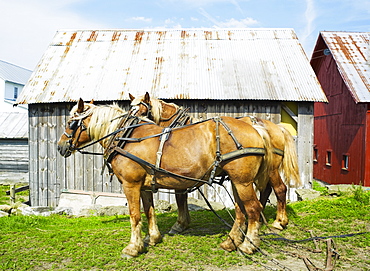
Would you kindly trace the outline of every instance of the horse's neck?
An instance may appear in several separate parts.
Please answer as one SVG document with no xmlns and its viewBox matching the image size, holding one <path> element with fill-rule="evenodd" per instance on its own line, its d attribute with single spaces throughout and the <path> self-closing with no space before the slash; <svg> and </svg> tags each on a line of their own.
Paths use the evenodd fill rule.
<svg viewBox="0 0 370 271">
<path fill-rule="evenodd" d="M 159 126 L 166 127 L 168 127 L 175 119 L 178 115 L 179 114 L 175 114 L 182 108 L 176 106 L 172 104 L 168 104 L 162 101 L 161 103 L 162 107 L 162 111 L 161 116 L 159 123 Z M 193 123 L 193 118 L 191 117 L 190 117 L 185 124 L 190 124 L 192 121 Z"/>
<path fill-rule="evenodd" d="M 94 112 L 95 118 L 92 118 L 93 122 L 90 122 L 89 127 L 89 135 L 91 140 L 94 141 L 98 140 L 111 133 L 117 130 L 119 124 L 121 120 L 122 119 L 118 117 L 123 113 L 113 108 L 108 108 L 113 111 L 106 112 L 108 111 L 100 112 L 98 110 Z M 110 139 L 110 136 L 106 139 L 99 142 L 103 146 L 101 147 L 106 147 Z"/>
<path fill-rule="evenodd" d="M 158 124 L 163 127 L 165 127 L 169 126 L 176 117 L 176 114 L 175 114 L 178 110 L 179 109 L 175 106 L 170 104 L 164 103 L 166 102 L 161 101 L 162 110 L 160 120 Z"/>
</svg>

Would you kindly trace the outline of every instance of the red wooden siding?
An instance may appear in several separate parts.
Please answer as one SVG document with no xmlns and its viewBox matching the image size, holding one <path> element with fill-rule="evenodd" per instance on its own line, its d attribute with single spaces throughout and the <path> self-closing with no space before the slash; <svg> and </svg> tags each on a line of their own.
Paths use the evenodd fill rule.
<svg viewBox="0 0 370 271">
<path fill-rule="evenodd" d="M 311 63 L 329 101 L 329 104 L 319 103 L 315 103 L 314 110 L 315 114 L 314 123 L 314 146 L 317 156 L 314 165 L 313 177 L 331 184 L 359 184 L 370 185 L 369 181 L 370 177 L 370 160 L 365 163 L 366 151 L 369 158 L 370 156 L 370 149 L 366 147 L 366 138 L 370 131 L 365 124 L 370 123 L 370 110 L 367 114 L 367 104 L 356 104 L 345 84 L 337 68 L 336 62 L 331 55 L 324 55 L 324 44 L 320 36 Z M 348 170 L 344 169 L 343 161 L 345 155 L 348 160 Z M 331 161 L 330 165 L 327 164 L 327 152 L 331 152 Z M 365 176 L 367 176 L 367 180 L 365 183 Z"/>
</svg>

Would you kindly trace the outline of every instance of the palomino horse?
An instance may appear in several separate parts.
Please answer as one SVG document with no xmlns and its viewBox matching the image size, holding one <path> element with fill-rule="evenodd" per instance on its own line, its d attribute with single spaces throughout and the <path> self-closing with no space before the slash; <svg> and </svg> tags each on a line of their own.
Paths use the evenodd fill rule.
<svg viewBox="0 0 370 271">
<path fill-rule="evenodd" d="M 249 254 L 253 253 L 259 245 L 260 241 L 259 235 L 261 204 L 258 200 L 253 185 L 254 179 L 267 178 L 265 167 L 270 164 L 270 154 L 264 147 L 264 141 L 256 130 L 250 124 L 228 117 L 210 119 L 196 124 L 174 129 L 169 132 L 162 132 L 163 128 L 151 122 L 135 117 L 130 117 L 131 113 L 127 114 L 122 123 L 120 117 L 125 113 L 117 106 L 96 106 L 92 104 L 86 104 L 81 100 L 72 108 L 66 129 L 58 143 L 58 150 L 62 156 L 67 157 L 79 148 L 90 142 L 95 142 L 100 139 L 105 139 L 99 141 L 107 153 L 111 153 L 108 160 L 113 171 L 121 183 L 128 202 L 129 208 L 131 228 L 131 236 L 129 244 L 123 249 L 123 256 L 131 257 L 136 256 L 144 251 L 144 241 L 141 235 L 140 197 L 142 201 L 145 214 L 148 218 L 149 234 L 148 239 L 150 245 L 154 245 L 161 241 L 161 235 L 158 229 L 155 216 L 152 193 L 153 186 L 160 188 L 182 190 L 199 186 L 208 182 L 217 165 L 216 175 L 221 172 L 228 175 L 233 184 L 235 201 L 235 220 L 228 238 L 220 246 L 226 250 L 231 251 L 237 249 Z M 114 132 L 121 127 L 131 132 L 122 139 L 112 140 L 109 135 L 115 136 Z M 162 140 L 157 140 L 163 136 L 167 138 L 163 146 L 160 167 L 156 166 L 157 154 Z M 140 124 L 129 124 L 131 119 L 137 119 Z M 247 230 L 245 237 L 243 233 L 246 229 L 246 215 L 248 219 Z M 117 141 L 123 142 L 123 145 L 110 144 Z"/>
<path fill-rule="evenodd" d="M 290 186 L 297 187 L 301 185 L 300 175 L 299 177 L 296 149 L 293 139 L 289 132 L 282 126 L 275 124 L 270 121 L 248 117 L 243 117 L 238 119 L 249 124 L 262 126 L 268 134 L 271 140 L 271 145 L 276 150 L 273 156 L 271 169 L 269 173 L 269 183 L 260 183 L 257 186 L 261 191 L 260 201 L 264 207 L 273 187 L 277 200 L 277 215 L 275 220 L 272 225 L 275 228 L 281 230 L 287 226 L 288 222 L 288 218 L 286 210 L 286 196 L 287 188 L 280 176 L 279 171 L 284 174 L 284 178 Z M 162 127 L 166 127 L 176 122 L 183 124 L 189 124 L 192 120 L 180 107 L 172 103 L 167 103 L 161 100 L 151 97 L 147 94 L 136 98 L 130 94 L 131 104 L 132 107 L 137 107 L 137 115 L 142 116 L 146 116 L 154 121 Z M 187 194 L 181 193 L 176 193 L 176 200 L 178 207 L 178 219 L 171 229 L 170 234 L 180 233 L 189 227 L 190 219 L 187 202 Z"/>
</svg>

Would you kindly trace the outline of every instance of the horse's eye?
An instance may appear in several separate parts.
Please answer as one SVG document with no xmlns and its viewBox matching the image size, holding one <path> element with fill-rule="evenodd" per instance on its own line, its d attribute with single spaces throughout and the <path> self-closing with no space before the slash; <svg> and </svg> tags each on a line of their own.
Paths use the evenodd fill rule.
<svg viewBox="0 0 370 271">
<path fill-rule="evenodd" d="M 74 120 L 76 121 L 72 121 L 69 125 L 69 127 L 71 130 L 75 130 L 76 129 L 78 125 L 78 121 Z"/>
</svg>

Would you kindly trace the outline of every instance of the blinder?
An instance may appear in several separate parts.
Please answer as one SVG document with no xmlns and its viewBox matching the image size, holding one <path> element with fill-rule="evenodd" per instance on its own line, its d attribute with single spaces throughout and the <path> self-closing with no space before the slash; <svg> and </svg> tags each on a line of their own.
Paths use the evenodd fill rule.
<svg viewBox="0 0 370 271">
<path fill-rule="evenodd" d="M 69 124 L 69 128 L 72 130 L 76 130 L 77 129 L 79 125 L 79 121 L 75 120 L 74 120 Z"/>
<path fill-rule="evenodd" d="M 141 104 L 147 108 L 147 113 L 145 117 L 149 118 L 150 120 L 152 116 L 152 108 L 151 104 L 144 103 L 142 100 L 139 104 L 139 105 Z"/>
</svg>

